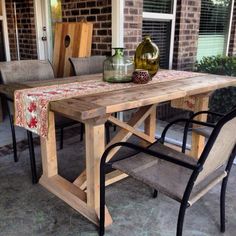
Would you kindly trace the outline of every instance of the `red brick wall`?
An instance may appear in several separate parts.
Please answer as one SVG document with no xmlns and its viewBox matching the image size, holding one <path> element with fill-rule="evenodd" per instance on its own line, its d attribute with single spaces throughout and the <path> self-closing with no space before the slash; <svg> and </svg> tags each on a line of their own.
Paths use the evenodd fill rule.
<svg viewBox="0 0 236 236">
<path fill-rule="evenodd" d="M 92 44 L 92 55 L 100 55 L 102 54 L 107 55 L 111 55 L 111 39 L 112 41 L 111 32 L 111 0 L 94 0 L 90 1 L 86 0 L 62 0 L 63 22 L 73 22 L 80 21 L 84 19 L 90 22 L 94 22 L 94 26 Z"/>
<path fill-rule="evenodd" d="M 232 56 L 232 55 L 236 56 L 236 1 L 234 4 L 234 9 L 232 21 L 231 35 L 230 38 L 229 51 L 229 55 Z"/>
<path fill-rule="evenodd" d="M 143 0 L 125 0 L 125 4 L 124 15 L 125 19 L 124 20 L 124 45 L 126 54 L 130 56 L 133 56 L 138 45 L 142 40 L 142 20 L 143 4 Z"/>
<path fill-rule="evenodd" d="M 16 3 L 17 22 L 18 30 L 19 41 L 20 55 L 20 59 L 37 59 L 36 32 L 35 28 L 34 7 L 34 0 L 17 0 Z M 17 60 L 16 39 L 14 16 L 13 0 L 7 0 L 6 3 L 7 19 L 9 36 L 10 50 L 12 60 Z"/>
<path fill-rule="evenodd" d="M 174 49 L 173 68 L 181 70 L 193 70 L 196 59 L 197 53 L 197 49 L 199 29 L 200 19 L 201 5 L 201 1 L 191 0 L 177 0 L 176 28 L 175 36 Z"/>
</svg>

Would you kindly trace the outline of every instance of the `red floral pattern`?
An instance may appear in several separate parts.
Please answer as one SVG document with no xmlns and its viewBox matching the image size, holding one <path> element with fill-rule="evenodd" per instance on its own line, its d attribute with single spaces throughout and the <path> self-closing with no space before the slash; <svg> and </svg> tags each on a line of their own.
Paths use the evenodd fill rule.
<svg viewBox="0 0 236 236">
<path fill-rule="evenodd" d="M 47 137 L 48 129 L 48 112 L 49 102 L 69 98 L 92 94 L 121 89 L 143 86 L 145 85 L 130 83 L 121 83 L 113 84 L 101 81 L 87 80 L 89 81 L 78 82 L 66 84 L 53 85 L 44 87 L 40 87 L 28 89 L 19 90 L 15 91 L 14 97 L 15 99 L 15 124 L 25 128 L 45 138 Z M 193 77 L 201 75 L 198 73 L 186 72 L 182 71 L 166 70 L 161 70 L 155 75 L 149 83 L 156 83 Z"/>
</svg>

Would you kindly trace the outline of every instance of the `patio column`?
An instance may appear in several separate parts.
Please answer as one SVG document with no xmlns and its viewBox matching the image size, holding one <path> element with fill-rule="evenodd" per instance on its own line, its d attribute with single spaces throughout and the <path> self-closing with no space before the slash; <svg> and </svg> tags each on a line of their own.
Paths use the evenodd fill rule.
<svg viewBox="0 0 236 236">
<path fill-rule="evenodd" d="M 112 0 L 112 48 L 123 48 L 124 46 L 124 0 Z"/>
</svg>

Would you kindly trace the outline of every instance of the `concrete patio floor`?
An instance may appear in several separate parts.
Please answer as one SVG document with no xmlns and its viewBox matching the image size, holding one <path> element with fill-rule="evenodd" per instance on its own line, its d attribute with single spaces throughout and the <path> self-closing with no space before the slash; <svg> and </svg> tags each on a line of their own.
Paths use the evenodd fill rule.
<svg viewBox="0 0 236 236">
<path fill-rule="evenodd" d="M 19 162 L 14 164 L 12 154 L 0 157 L 0 236 L 38 235 L 42 236 L 47 235 L 73 235 L 90 236 L 97 235 L 97 228 L 82 216 L 62 201 L 42 187 L 40 184 L 32 185 L 30 177 L 30 168 L 28 154 L 28 149 L 19 151 Z M 163 236 L 170 236 L 175 234 L 179 203 L 172 200 L 161 194 L 156 199 L 152 199 L 151 194 L 151 189 L 139 182 L 130 178 L 127 178 L 107 188 L 107 205 L 115 223 L 106 230 L 106 235 L 119 236 L 150 236 L 154 235 Z M 188 236 L 222 235 L 219 230 L 219 194 L 220 186 L 217 186 L 191 208 L 187 211 L 183 235 Z M 79 142 L 79 135 L 72 137 L 67 131 L 65 134 L 65 145 L 64 149 L 58 152 L 60 174 L 68 179 L 72 181 L 84 168 L 84 150 L 83 143 Z M 226 204 L 226 216 L 227 222 L 226 233 L 223 235 L 231 236 L 235 235 L 236 225 L 236 168 L 234 165 L 228 186 Z M 38 145 L 36 148 L 37 166 L 39 173 L 41 172 L 40 150 Z"/>
</svg>

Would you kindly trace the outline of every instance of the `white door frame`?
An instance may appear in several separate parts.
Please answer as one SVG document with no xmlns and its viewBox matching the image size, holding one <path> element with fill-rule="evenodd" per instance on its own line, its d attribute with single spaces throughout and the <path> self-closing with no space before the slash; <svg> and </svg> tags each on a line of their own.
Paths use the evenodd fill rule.
<svg viewBox="0 0 236 236">
<path fill-rule="evenodd" d="M 52 41 L 51 36 L 52 38 L 51 31 L 51 20 L 49 9 L 49 0 L 34 0 L 35 19 L 36 35 L 37 49 L 38 55 L 38 59 L 43 60 L 48 59 L 52 62 L 52 45 L 51 43 Z M 42 41 L 42 40 L 43 35 L 47 37 L 47 41 L 46 42 Z M 44 32 L 42 27 L 46 27 L 46 31 Z"/>
<path fill-rule="evenodd" d="M 11 59 L 10 55 L 9 38 L 8 33 L 7 18 L 6 13 L 5 0 L 2 0 L 2 14 L 4 15 L 0 16 L 0 20 L 4 21 L 3 22 L 3 27 L 4 39 L 4 43 L 5 51 L 6 61 L 10 61 Z"/>
</svg>

